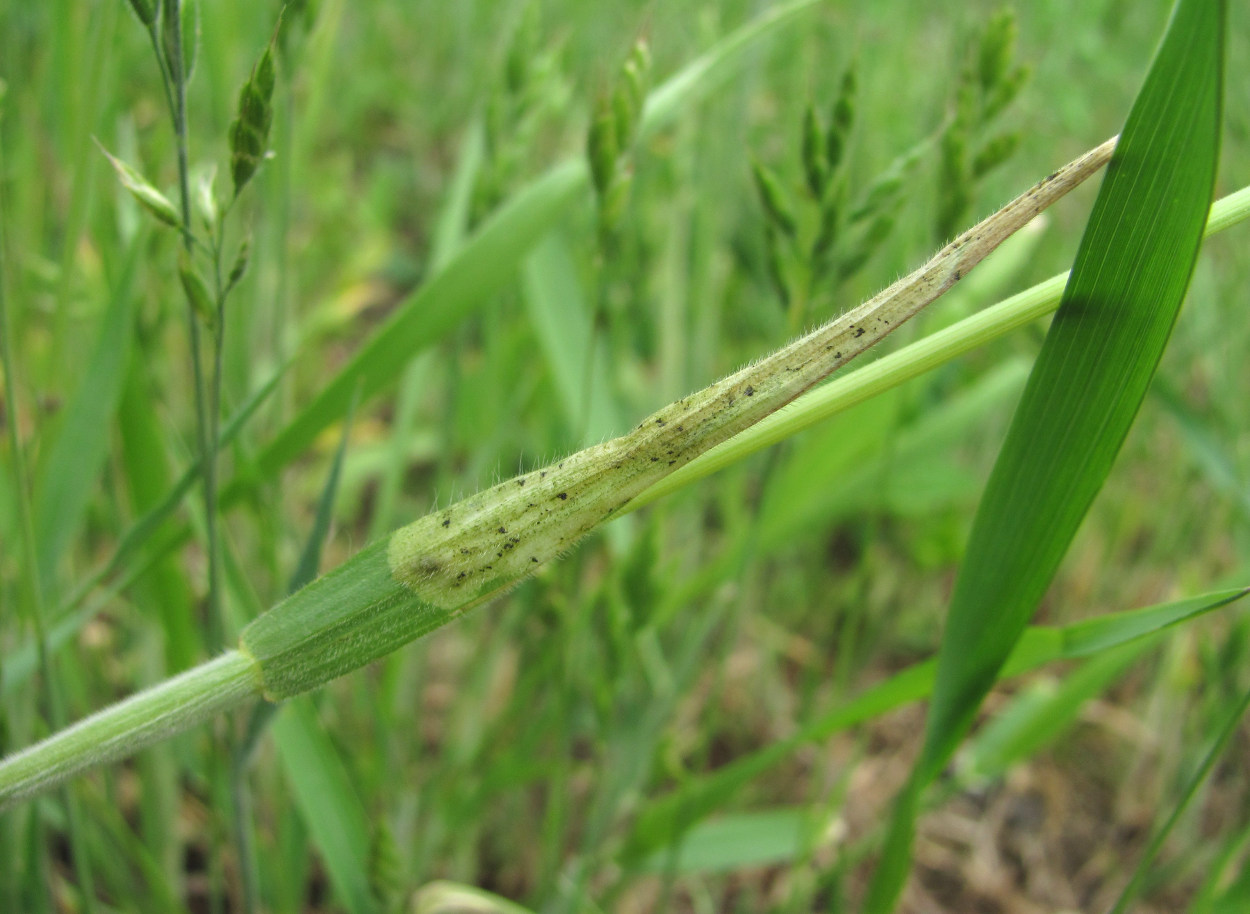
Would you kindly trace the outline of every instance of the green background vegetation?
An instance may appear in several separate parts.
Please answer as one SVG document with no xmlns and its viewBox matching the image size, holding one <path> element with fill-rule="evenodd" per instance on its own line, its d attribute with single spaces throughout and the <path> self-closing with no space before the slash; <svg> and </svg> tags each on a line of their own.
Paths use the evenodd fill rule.
<svg viewBox="0 0 1250 914">
<path fill-rule="evenodd" d="M 973 511 L 1041 337 L 1041 327 L 1011 335 L 615 524 L 497 604 L 281 710 L 251 763 L 253 837 L 264 904 L 273 911 L 398 909 L 435 878 L 477 885 L 539 910 L 855 910 L 893 798 L 920 744 L 922 707 L 867 713 L 851 728 L 777 753 L 756 777 L 712 791 L 711 817 L 670 802 L 702 774 L 767 753 L 878 681 L 933 654 Z M 504 288 L 478 302 L 354 419 L 322 569 L 334 567 L 383 532 L 500 478 L 626 429 L 641 416 L 784 342 L 799 328 L 775 292 L 752 158 L 799 196 L 801 119 L 809 101 L 827 113 L 853 60 L 860 87 L 844 173 L 852 196 L 947 118 L 969 41 L 999 5 L 886 2 L 819 5 L 740 64 L 706 99 L 635 149 L 629 200 L 613 236 L 604 242 L 589 193 L 517 273 L 478 279 Z M 359 4 L 325 0 L 287 10 L 271 148 L 230 226 L 252 225 L 251 268 L 229 302 L 224 371 L 227 416 L 294 354 L 277 390 L 223 456 L 224 479 L 247 479 L 261 450 L 479 220 L 555 162 L 583 152 L 589 112 L 640 34 L 649 39 L 656 85 L 761 10 L 759 4 Z M 44 556 L 41 593 L 51 621 L 136 517 L 158 500 L 196 453 L 193 401 L 174 233 L 156 227 L 119 187 L 93 136 L 174 196 L 175 152 L 151 51 L 124 2 L 0 4 L 0 199 L 18 414 Z M 1236 607 L 1082 666 L 1058 664 L 1000 686 L 986 704 L 1002 724 L 982 730 L 921 823 L 906 910 L 1105 909 L 1246 684 L 1250 629 Z M 1246 583 L 1250 532 L 1245 240 L 1237 230 L 1206 243 L 1183 315 L 1137 422 L 1035 621 L 1057 625 Z M 84 820 L 78 836 L 106 910 L 203 910 L 238 901 L 247 852 L 229 837 L 223 725 L 201 729 L 72 785 Z M 1033 74 L 1000 123 L 1021 133 L 1017 154 L 977 185 L 965 224 L 1120 128 L 1171 5 L 1155 1 L 1021 5 L 1018 58 Z M 94 592 L 54 657 L 69 720 L 205 658 L 202 547 L 161 554 L 156 533 L 124 565 L 120 593 Z M 283 596 L 308 536 L 339 438 L 331 429 L 276 478 L 265 477 L 224 515 L 225 604 L 236 628 Z M 1145 890 L 1143 910 L 1235 910 L 1246 898 L 1249 788 L 1243 731 L 1174 835 Z M 206 4 L 189 100 L 192 164 L 218 162 L 222 192 L 237 91 L 273 28 L 275 3 Z M 0 453 L 0 616 L 5 751 L 47 733 L 47 684 L 29 674 L 32 622 L 7 440 Z M 882 352 L 1069 266 L 1095 189 L 1082 190 Z M 891 235 L 858 273 L 814 296 L 804 324 L 860 301 L 935 249 L 941 180 L 934 151 L 907 173 Z M 0 887 L 13 910 L 73 906 L 63 807 L 47 800 L 4 819 Z M 1233 5 L 1219 197 L 1250 175 L 1250 85 L 1236 70 L 1250 49 L 1250 24 Z M 95 390 L 97 433 L 50 461 L 81 389 Z M 91 373 L 119 359 L 114 391 Z M 202 505 L 189 497 L 182 518 L 198 530 Z"/>
</svg>

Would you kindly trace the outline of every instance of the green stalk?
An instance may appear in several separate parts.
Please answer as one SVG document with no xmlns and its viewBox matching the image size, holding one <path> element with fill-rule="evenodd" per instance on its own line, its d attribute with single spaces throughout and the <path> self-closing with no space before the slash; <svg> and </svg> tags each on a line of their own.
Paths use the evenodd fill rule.
<svg viewBox="0 0 1250 914">
<path fill-rule="evenodd" d="M 308 690 L 362 665 L 488 601 L 516 582 L 508 579 L 450 606 L 430 599 L 455 590 L 455 581 L 421 579 L 402 560 L 423 554 L 419 533 L 443 530 L 448 515 L 483 510 L 482 499 L 544 476 L 541 471 L 520 477 L 420 521 L 371 546 L 262 615 L 242 632 L 240 649 L 143 692 L 0 763 L 0 809 L 97 764 L 120 758 L 259 694 L 277 700 Z M 923 351 L 914 359 L 898 353 L 805 397 L 799 402 L 697 460 L 685 452 L 686 466 L 607 515 L 613 517 L 632 511 L 672 488 L 674 477 L 684 485 L 715 470 L 727 454 L 744 455 L 796 426 L 865 398 L 871 391 L 898 383 L 944 360 L 943 347 L 960 351 L 1053 310 L 1063 278 L 1057 278 L 904 351 Z M 1212 209 L 1208 234 L 1250 217 L 1250 187 L 1217 203 Z M 641 429 L 674 411 L 689 408 L 742 381 L 740 373 L 657 413 Z M 809 336 L 746 370 L 759 372 L 786 362 L 782 356 L 812 343 Z M 583 451 L 562 463 L 581 467 L 614 442 Z M 860 326 L 863 306 L 847 314 L 852 327 Z M 612 476 L 612 461 L 589 469 Z M 840 319 L 814 333 L 829 334 Z M 932 269 L 933 261 L 903 283 Z M 645 450 L 634 455 L 651 464 Z M 392 552 L 401 554 L 398 568 Z"/>
<path fill-rule="evenodd" d="M 66 737 L 81 732 L 86 722 L 0 764 L 0 806 L 71 774 L 189 726 L 215 710 L 233 705 L 259 690 L 269 700 L 281 700 L 316 687 L 384 655 L 502 593 L 569 548 L 585 533 L 632 507 L 631 501 L 664 477 L 781 408 L 906 321 L 953 286 L 1000 243 L 1099 168 L 1115 148 L 1113 139 L 1064 167 L 952 242 L 923 266 L 873 298 L 764 359 L 655 413 L 627 435 L 582 451 L 546 469 L 525 474 L 426 517 L 376 543 L 260 616 L 241 632 L 239 651 L 229 653 L 237 677 L 215 697 L 197 690 L 216 687 L 216 661 L 151 690 L 92 719 L 91 737 L 108 751 L 92 752 L 86 741 Z M 160 725 L 151 724 L 143 715 L 158 704 L 165 711 Z M 177 682 L 176 694 L 189 704 L 183 715 L 167 696 Z"/>
<path fill-rule="evenodd" d="M 748 435 L 740 435 L 712 449 L 657 483 L 632 501 L 627 510 L 634 511 L 782 441 L 819 422 L 931 370 L 1008 333 L 1029 325 L 1055 311 L 1069 275 L 1067 270 L 964 319 L 812 391 L 758 423 Z M 1213 203 L 1205 231 L 1206 238 L 1250 218 L 1250 185 Z"/>
<path fill-rule="evenodd" d="M 206 380 L 203 362 L 200 321 L 192 300 L 188 296 L 187 317 L 195 394 L 197 438 L 201 459 L 207 556 L 207 628 L 205 640 L 209 653 L 217 653 L 224 646 L 225 630 L 220 591 L 220 554 L 218 529 L 217 464 L 222 356 L 222 343 L 224 339 L 223 300 L 219 293 L 217 300 L 217 322 L 210 330 L 213 349 L 210 377 Z M 188 263 L 194 254 L 195 240 L 191 230 L 192 220 L 189 186 L 189 132 L 186 111 L 186 89 L 188 80 L 181 14 L 181 0 L 165 3 L 168 67 L 172 79 L 174 106 L 172 113 L 176 144 L 183 247 Z M 222 894 L 217 889 L 222 877 L 218 855 L 211 857 L 209 876 L 213 888 L 210 894 L 210 910 L 220 911 Z M 220 775 L 216 754 L 209 757 L 209 782 L 216 783 Z"/>
<path fill-rule="evenodd" d="M 255 695 L 259 673 L 255 663 L 235 650 L 112 705 L 3 761 L 3 804 L 41 792 L 88 768 L 126 757 L 140 748 L 180 732 Z"/>
<path fill-rule="evenodd" d="M 205 378 L 201 348 L 200 319 L 189 301 L 187 311 L 196 407 L 198 448 L 201 454 L 207 547 L 207 591 L 209 628 L 207 642 L 210 651 L 218 651 L 224 643 L 224 626 L 221 618 L 219 584 L 220 579 L 217 528 L 217 491 L 215 423 L 210 412 L 214 399 Z M 165 5 L 165 14 L 170 19 L 165 31 L 170 35 L 169 48 L 172 57 L 167 63 L 172 85 L 172 115 L 176 144 L 183 245 L 188 258 L 194 253 L 194 238 L 191 231 L 192 214 L 189 189 L 189 133 L 186 115 L 186 77 L 182 37 L 181 2 L 176 0 Z M 218 341 L 224 336 L 220 323 L 214 332 Z M 215 372 L 210 386 L 216 391 L 219 382 Z"/>
</svg>

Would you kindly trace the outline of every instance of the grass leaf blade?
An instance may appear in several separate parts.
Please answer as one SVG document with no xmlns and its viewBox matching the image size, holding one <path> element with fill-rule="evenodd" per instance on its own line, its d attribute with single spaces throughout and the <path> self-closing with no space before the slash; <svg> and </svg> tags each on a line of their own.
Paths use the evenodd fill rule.
<svg viewBox="0 0 1250 914">
<path fill-rule="evenodd" d="M 1210 201 L 1219 146 L 1222 4 L 1181 1 L 1167 36 L 1129 118 L 1080 245 L 1072 274 L 983 496 L 952 602 L 944 638 L 925 759 L 931 770 L 945 760 L 1014 646 L 1112 465 L 1149 384 L 1182 303 L 1201 240 Z"/>
<path fill-rule="evenodd" d="M 905 880 L 918 795 L 951 756 L 1028 622 L 1117 455 L 1153 375 L 1184 298 L 1206 222 L 1218 159 L 1221 112 L 1224 3 L 1181 0 L 1127 121 L 1083 237 L 1067 287 L 982 498 L 948 614 L 924 749 L 901 799 L 866 909 L 891 911 Z"/>
<path fill-rule="evenodd" d="M 353 914 L 366 914 L 375 910 L 368 883 L 367 862 L 369 827 L 366 813 L 354 788 L 352 779 L 337 751 L 319 724 L 311 699 L 306 699 L 287 705 L 273 722 L 276 747 L 302 816 L 319 848 L 331 882 L 345 908 Z"/>
<path fill-rule="evenodd" d="M 34 502 L 34 516 L 40 573 L 45 592 L 50 594 L 58 559 L 72 540 L 84 516 L 108 450 L 112 425 L 106 418 L 114 416 L 121 397 L 134 338 L 133 317 L 135 310 L 134 279 L 142 243 L 137 238 L 132 244 L 113 289 L 110 302 L 99 327 L 96 345 L 65 411 L 61 429 L 39 469 Z"/>
<path fill-rule="evenodd" d="M 632 864 L 653 851 L 677 841 L 688 827 L 727 803 L 733 795 L 799 749 L 932 694 L 935 663 L 927 659 L 906 668 L 817 717 L 790 736 L 730 762 L 709 773 L 693 777 L 672 792 L 642 809 L 624 846 L 621 859 Z M 1099 619 L 1098 631 L 1092 635 L 1087 620 L 1062 627 L 1028 627 L 1005 666 L 1003 676 L 1015 676 L 1052 662 L 1083 657 L 1135 644 L 1244 598 L 1249 591 L 1245 588 L 1204 594 L 1172 602 L 1109 614 Z"/>
</svg>

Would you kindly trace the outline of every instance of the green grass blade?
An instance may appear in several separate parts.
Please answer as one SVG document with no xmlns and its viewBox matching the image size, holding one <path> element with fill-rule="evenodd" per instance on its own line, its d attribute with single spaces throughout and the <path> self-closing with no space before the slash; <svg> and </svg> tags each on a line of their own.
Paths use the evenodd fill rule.
<svg viewBox="0 0 1250 914">
<path fill-rule="evenodd" d="M 408 466 L 408 446 L 416 425 L 417 408 L 428 379 L 430 355 L 423 359 L 411 359 L 403 374 L 391 423 L 389 458 L 378 479 L 376 500 L 369 530 L 369 539 L 376 539 L 393 526 L 404 474 Z M 480 117 L 473 120 L 463 140 L 455 171 L 437 220 L 430 252 L 430 271 L 435 274 L 441 271 L 463 245 L 469 229 L 473 192 L 484 156 L 485 138 L 484 126 Z"/>
<path fill-rule="evenodd" d="M 197 459 L 188 467 L 160 501 L 147 511 L 126 530 L 108 562 L 89 575 L 65 602 L 66 607 L 77 605 L 94 586 L 129 564 L 137 552 L 150 542 L 200 477 L 201 461 Z M 219 438 L 222 449 L 234 440 L 247 422 L 275 390 L 290 363 L 283 365 L 243 403 L 223 428 Z M 167 539 L 158 549 L 162 555 L 169 552 L 186 539 L 189 529 Z"/>
<path fill-rule="evenodd" d="M 132 506 L 136 514 L 143 514 L 159 505 L 171 487 L 170 470 L 166 455 L 167 431 L 158 413 L 146 359 L 133 357 L 118 412 L 118 430 L 121 443 L 119 464 L 124 474 Z M 153 564 L 150 578 L 139 582 L 138 605 L 156 608 L 152 614 L 159 622 L 163 637 L 167 671 L 178 671 L 190 667 L 200 654 L 201 634 L 195 624 L 194 601 L 190 584 L 175 556 L 166 554 Z"/>
<path fill-rule="evenodd" d="M 1218 436 L 1168 379 L 1160 375 L 1155 380 L 1151 390 L 1152 396 L 1172 415 L 1194 463 L 1199 467 L 1214 490 L 1226 497 L 1237 506 L 1244 520 L 1250 520 L 1250 488 L 1243 479 L 1234 456 L 1220 441 Z"/>
<path fill-rule="evenodd" d="M 368 817 L 346 775 L 342 761 L 317 720 L 309 702 L 295 702 L 295 713 L 283 714 L 283 724 L 273 732 L 280 756 L 287 764 L 288 777 L 295 781 L 301 812 L 324 859 L 336 861 L 327 867 L 340 896 L 357 901 L 361 885 L 368 887 Z M 332 512 L 349 438 L 357 397 L 352 400 L 332 465 L 319 500 L 317 515 L 287 590 L 293 593 L 316 577 L 322 549 L 329 531 Z M 279 708 L 275 704 L 259 703 L 251 716 L 247 742 L 241 747 L 240 763 L 245 760 Z M 353 900 L 351 911 L 370 910 L 359 908 Z M 341 823 L 350 823 L 350 828 L 341 828 Z M 324 785 L 314 790 L 310 785 Z"/>
<path fill-rule="evenodd" d="M 690 779 L 673 793 L 650 804 L 639 814 L 621 857 L 626 863 L 635 862 L 678 839 L 686 828 L 727 803 L 739 790 L 805 745 L 826 739 L 834 734 L 930 695 L 934 681 L 935 662 L 931 660 L 913 665 L 806 724 L 798 733 L 726 764 L 710 774 Z M 1192 620 L 1245 597 L 1250 591 L 1244 588 L 1200 595 L 1174 602 L 1116 613 L 1062 627 L 1032 627 L 1027 629 L 1004 667 L 1003 677 L 1018 675 L 1055 661 L 1073 659 L 1134 644 L 1168 628 Z"/>
<path fill-rule="evenodd" d="M 1245 824 L 1225 838 L 1205 876 L 1190 908 L 1190 914 L 1231 914 L 1250 909 L 1250 866 L 1245 865 L 1245 853 L 1250 844 L 1250 824 Z"/>
<path fill-rule="evenodd" d="M 82 521 L 108 451 L 113 424 L 107 419 L 114 415 L 122 393 L 134 336 L 133 318 L 135 307 L 134 280 L 143 240 L 137 237 L 131 244 L 112 290 L 111 299 L 101 321 L 94 349 L 69 400 L 61 427 L 36 475 L 34 509 L 39 568 L 45 593 L 54 594 L 55 572 L 59 558 L 74 537 Z"/>
<path fill-rule="evenodd" d="M 866 365 L 838 375 L 772 415 L 664 478 L 632 501 L 626 510 L 634 511 L 710 475 L 827 418 L 927 372 L 1008 333 L 1021 328 L 1053 312 L 1058 305 L 1070 273 L 1055 276 Z M 1250 218 L 1250 186 L 1221 199 L 1212 205 L 1205 235 L 1212 235 Z"/>
<path fill-rule="evenodd" d="M 1077 254 L 1073 272 L 983 496 L 948 617 L 924 758 L 930 772 L 950 755 L 1048 585 L 1090 503 L 1105 480 L 1144 395 L 1182 304 L 1206 221 L 1218 158 L 1222 56 L 1222 4 L 1182 0 L 1124 130 Z"/>
<path fill-rule="evenodd" d="M 792 860 L 804 850 L 813 812 L 805 808 L 778 808 L 752 812 L 726 815 L 691 829 L 673 852 L 665 849 L 654 854 L 643 863 L 644 869 L 662 873 L 668 871 L 682 874 L 697 873 L 727 872 L 745 867 L 764 866 Z"/>
<path fill-rule="evenodd" d="M 1044 680 L 1034 683 L 1000 712 L 980 731 L 960 755 L 960 773 L 965 777 L 987 780 L 999 777 L 1015 764 L 1036 755 L 1054 743 L 1074 725 L 1087 702 L 1103 693 L 1126 672 L 1131 665 L 1162 636 L 1160 630 L 1151 637 L 1137 639 L 1097 655 L 1079 667 L 1065 674 L 1060 683 Z"/>
<path fill-rule="evenodd" d="M 1090 218 L 1066 290 L 982 498 L 948 616 L 924 750 L 902 799 L 867 905 L 868 911 L 891 911 L 906 879 L 917 796 L 955 750 L 1040 600 L 1085 513 L 1105 479 L 1142 400 L 1182 304 L 1206 222 L 1218 157 L 1221 108 L 1224 3 L 1181 0 L 1129 118 Z"/>
<path fill-rule="evenodd" d="M 275 742 L 283 768 L 294 793 L 296 802 L 317 846 L 321 849 L 322 859 L 340 900 L 351 914 L 366 914 L 376 909 L 369 890 L 367 859 L 369 843 L 369 824 L 348 772 L 317 720 L 311 700 L 307 698 L 287 704 L 274 720 Z"/>
<path fill-rule="evenodd" d="M 622 431 L 622 425 L 618 410 L 610 395 L 606 347 L 601 339 L 592 337 L 590 309 L 580 284 L 575 262 L 567 241 L 553 232 L 538 243 L 524 264 L 523 285 L 525 305 L 551 371 L 569 429 L 580 432 L 585 423 L 584 443 L 603 441 Z M 587 359 L 593 360 L 588 373 L 586 363 Z"/>
<path fill-rule="evenodd" d="M 406 299 L 331 381 L 257 457 L 257 473 L 266 479 L 306 450 L 319 432 L 343 415 L 354 390 L 359 388 L 363 403 L 395 379 L 418 351 L 438 340 L 474 308 L 510 282 L 522 257 L 586 188 L 588 173 L 583 160 L 565 162 L 530 185 L 490 218 L 436 276 Z"/>
<path fill-rule="evenodd" d="M 1197 793 L 1199 788 L 1209 775 L 1230 740 L 1237 730 L 1240 722 L 1250 705 L 1250 690 L 1247 690 L 1232 709 L 1223 727 L 1197 770 L 1190 779 L 1176 806 L 1162 827 L 1157 830 L 1127 885 L 1112 910 L 1111 914 L 1124 914 L 1137 894 L 1150 867 L 1168 835 Z"/>
<path fill-rule="evenodd" d="M 354 397 L 349 405 L 336 453 L 319 499 L 313 526 L 306 541 L 296 568 L 288 587 L 288 592 L 294 592 L 317 577 L 322 552 L 331 524 L 334 501 L 336 496 L 358 398 Z"/>
<path fill-rule="evenodd" d="M 817 0 L 799 0 L 793 3 L 776 7 L 736 31 L 656 89 L 646 100 L 639 130 L 640 137 L 645 137 L 673 121 L 686 106 L 694 102 L 742 64 L 746 54 L 755 47 L 760 39 L 815 6 Z"/>
<path fill-rule="evenodd" d="M 485 152 L 485 129 L 481 117 L 477 117 L 470 124 L 462 141 L 456 167 L 436 223 L 430 251 L 430 270 L 435 273 L 440 272 L 451 260 L 464 244 L 470 228 L 474 186 L 480 173 Z"/>
<path fill-rule="evenodd" d="M 286 715 L 284 725 L 274 731 L 282 760 L 299 759 L 299 771 L 293 774 L 288 763 L 288 776 L 299 778 L 296 794 L 305 799 L 299 807 L 324 858 L 335 858 L 336 865 L 329 867 L 331 878 L 343 898 L 356 899 L 359 885 L 369 885 L 366 860 L 368 851 L 367 828 L 363 845 L 355 843 L 345 852 L 340 842 L 359 842 L 361 828 L 346 831 L 338 827 L 340 822 L 367 823 L 367 816 L 355 793 L 347 785 L 342 763 L 313 713 L 305 713 L 308 706 L 297 702 L 296 713 Z M 345 420 L 336 453 L 319 499 L 316 517 L 288 586 L 288 593 L 295 592 L 316 577 L 322 551 L 327 538 L 358 397 L 353 399 Z M 251 807 L 246 771 L 255 748 L 280 708 L 275 704 L 259 701 L 251 711 L 245 737 L 236 748 L 232 771 L 236 803 L 242 811 Z M 252 855 L 247 853 L 244 874 L 250 897 L 255 897 L 259 868 Z M 240 816 L 236 824 L 240 853 L 254 846 L 250 836 L 251 823 Z M 311 791 L 309 785 L 336 785 L 334 791 Z M 327 836 L 331 843 L 321 843 Z"/>
</svg>

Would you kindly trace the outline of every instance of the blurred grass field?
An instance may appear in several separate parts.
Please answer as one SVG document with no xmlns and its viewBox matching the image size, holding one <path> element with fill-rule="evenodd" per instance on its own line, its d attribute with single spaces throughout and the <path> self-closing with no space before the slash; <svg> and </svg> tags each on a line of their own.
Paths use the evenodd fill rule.
<svg viewBox="0 0 1250 914">
<path fill-rule="evenodd" d="M 254 835 L 265 911 L 437 910 L 433 880 L 478 886 L 537 911 L 856 911 L 891 801 L 920 745 L 923 707 L 878 711 L 784 752 L 785 740 L 933 652 L 976 502 L 1042 334 L 1040 326 L 989 345 L 617 523 L 505 599 L 281 710 L 252 763 Z M 516 271 L 479 278 L 485 293 L 354 418 L 324 570 L 384 532 L 521 469 L 625 430 L 642 415 L 784 343 L 797 329 L 769 280 L 765 217 L 751 180 L 752 157 L 797 189 L 803 108 L 829 108 L 853 60 L 859 87 L 846 174 L 857 189 L 944 123 L 970 41 L 999 4 L 826 3 L 804 13 L 634 152 L 631 194 L 609 257 L 598 245 L 593 201 L 586 193 Z M 227 315 L 224 373 L 227 416 L 292 357 L 278 388 L 223 457 L 226 480 L 256 476 L 257 456 L 408 294 L 436 273 L 472 230 L 554 163 L 584 153 L 588 114 L 639 36 L 648 39 L 659 84 L 767 4 L 355 4 L 322 0 L 286 9 L 272 150 L 230 225 L 251 227 L 251 264 Z M 93 137 L 173 193 L 175 152 L 151 50 L 125 2 L 0 4 L 0 226 L 16 371 L 4 375 L 33 482 L 36 527 L 52 561 L 39 578 L 49 621 L 78 620 L 54 660 L 70 720 L 204 658 L 202 546 L 160 554 L 160 534 L 142 544 L 115 594 L 100 588 L 61 618 L 78 584 L 113 553 L 126 527 L 161 498 L 195 453 L 193 400 L 174 233 L 156 228 L 119 187 Z M 1010 679 L 990 696 L 988 717 L 923 821 L 904 911 L 1087 911 L 1107 908 L 1246 681 L 1250 631 L 1237 605 L 1126 652 Z M 1136 426 L 1035 621 L 1058 625 L 1246 583 L 1250 556 L 1249 322 L 1239 307 L 1250 272 L 1241 229 L 1207 241 L 1186 307 Z M 219 728 L 204 728 L 74 784 L 101 911 L 240 910 L 240 850 L 228 837 Z M 1017 153 L 978 183 L 966 224 L 1120 128 L 1167 18 L 1168 2 L 1019 5 L 1019 59 L 1033 74 L 1000 123 L 1023 137 Z M 1155 867 L 1139 911 L 1237 911 L 1250 904 L 1248 736 L 1244 727 Z M 275 478 L 263 478 L 225 514 L 226 608 L 237 627 L 282 597 L 310 529 L 341 428 L 330 428 Z M 204 5 L 189 104 L 192 167 L 224 163 L 237 90 L 274 27 L 276 3 Z M 24 574 L 11 448 L 0 451 L 0 577 L 4 751 L 48 731 L 48 684 L 28 672 L 34 608 Z M 1083 188 L 880 351 L 885 352 L 1068 267 L 1095 190 Z M 0 909 L 81 910 L 60 805 L 5 814 Z M 892 233 L 857 273 L 813 298 L 805 324 L 862 300 L 937 248 L 938 158 L 926 153 L 905 180 Z M 1250 46 L 1245 10 L 1232 10 L 1220 197 L 1250 176 L 1250 87 L 1237 71 Z M 95 384 L 93 353 L 122 359 L 91 440 L 49 464 L 76 393 Z M 679 797 L 705 774 L 755 759 L 760 773 L 713 794 L 712 815 L 683 814 Z M 1044 736 L 1013 755 L 1012 724 Z M 188 497 L 181 516 L 199 531 L 203 504 Z"/>
</svg>

